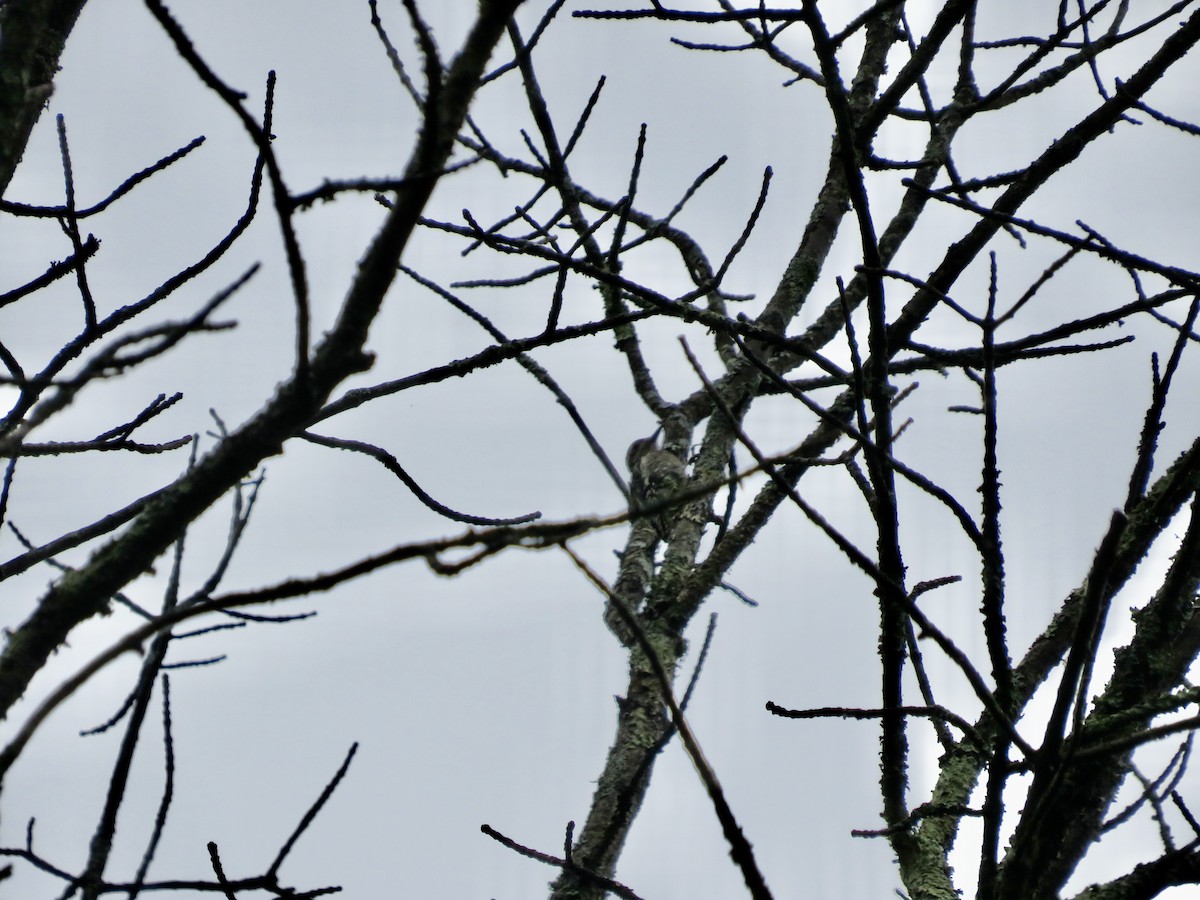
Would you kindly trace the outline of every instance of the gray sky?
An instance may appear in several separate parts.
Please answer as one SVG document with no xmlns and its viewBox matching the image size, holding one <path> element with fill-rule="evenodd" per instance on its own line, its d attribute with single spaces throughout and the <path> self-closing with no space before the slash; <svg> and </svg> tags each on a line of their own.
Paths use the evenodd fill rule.
<svg viewBox="0 0 1200 900">
<path fill-rule="evenodd" d="M 172 659 L 228 654 L 220 665 L 172 674 L 178 786 L 171 821 L 152 876 L 208 876 L 205 841 L 217 841 L 230 876 L 258 874 L 356 740 L 361 750 L 344 784 L 283 869 L 284 882 L 304 888 L 341 883 L 349 897 L 529 898 L 556 874 L 479 834 L 485 822 L 524 844 L 559 853 L 567 820 L 582 821 L 611 736 L 625 657 L 601 622 L 601 598 L 562 557 L 513 551 L 452 581 L 415 566 L 394 568 L 277 612 L 321 611 L 308 623 L 250 628 L 176 644 Z M 899 883 L 884 842 L 851 839 L 850 829 L 878 827 L 878 732 L 871 723 L 777 721 L 762 710 L 767 699 L 789 707 L 877 704 L 876 611 L 870 587 L 799 514 L 787 509 L 730 574 L 761 605 L 751 610 L 726 593 L 708 601 L 721 620 L 689 717 L 777 896 L 887 897 Z M 601 73 L 609 83 L 573 165 L 577 178 L 614 199 L 624 191 L 640 122 L 650 126 L 641 206 L 665 213 L 700 171 L 724 153 L 731 161 L 678 222 L 719 256 L 743 228 L 766 164 L 775 168 L 774 190 L 754 238 L 732 271 L 729 289 L 767 298 L 797 241 L 824 171 L 831 124 L 812 85 L 781 87 L 786 74 L 755 56 L 694 54 L 666 42 L 681 27 L 576 21 L 561 14 L 536 57 L 558 125 L 566 131 Z M 96 201 L 129 174 L 202 133 L 206 146 L 117 205 L 93 227 L 105 243 L 90 273 L 101 304 L 112 307 L 142 296 L 224 234 L 243 207 L 254 150 L 229 113 L 190 76 L 149 14 L 133 0 L 89 4 L 69 45 L 55 94 L 7 196 L 26 203 L 59 203 L 62 189 L 53 113 L 66 116 L 81 202 Z M 1140 340 L 1097 365 L 1072 357 L 1001 372 L 1002 443 L 1011 630 L 1018 654 L 1080 579 L 1112 507 L 1121 503 L 1149 385 L 1149 351 L 1170 348 L 1170 331 L 1134 326 Z M 366 4 L 287 0 L 176 2 L 172 8 L 212 67 L 260 105 L 266 70 L 279 72 L 275 132 L 288 186 L 402 170 L 416 119 L 370 29 Z M 514 365 L 380 401 L 317 429 L 382 444 L 440 501 L 479 515 L 612 513 L 623 502 L 551 396 Z M 259 259 L 265 268 L 227 309 L 238 331 L 194 338 L 166 360 L 89 393 L 53 437 L 87 437 L 133 415 L 158 392 L 184 391 L 185 400 L 146 434 L 162 439 L 211 429 L 210 407 L 233 427 L 249 416 L 290 369 L 292 311 L 277 230 L 268 207 L 223 264 L 170 301 L 181 317 Z M 327 569 L 403 541 L 455 533 L 368 460 L 298 443 L 269 463 L 259 505 L 225 587 L 245 589 Z M 1150 124 L 1120 128 L 1025 210 L 1064 230 L 1081 218 L 1127 249 L 1187 266 L 1195 260 L 1195 151 L 1182 137 Z M 97 677 L 43 727 L 6 786 L 0 844 L 21 844 L 27 816 L 36 815 L 35 849 L 66 869 L 80 864 L 100 805 L 117 736 L 75 737 L 116 710 L 137 663 L 125 658 Z M 675 743 L 663 755 L 617 876 L 647 898 L 738 896 L 740 883 L 692 765 Z M 29 462 L 14 493 L 13 520 L 42 541 L 168 481 L 187 463 L 184 451 L 165 457 Z M 356 385 L 397 377 L 483 349 L 488 336 L 428 291 L 401 280 L 371 339 L 380 363 Z M 928 375 L 897 415 L 915 420 L 898 447 L 908 460 L 969 500 L 979 479 L 978 421 L 944 412 L 977 396 L 963 377 Z M 975 560 L 945 513 L 906 491 L 901 497 L 910 582 L 959 572 L 966 583 L 930 597 L 927 608 L 968 650 L 981 654 Z M 536 354 L 572 395 L 613 458 L 653 428 L 606 336 Z M 1063 129 L 1063 117 L 1096 101 L 1085 72 L 1049 98 L 973 125 L 956 159 L 965 177 L 1023 166 Z M 327 326 L 382 211 L 365 196 L 320 207 L 301 220 L 317 334 Z M 1048 291 L 1016 328 L 1031 331 L 1132 297 L 1117 269 L 1086 263 Z M 159 726 L 148 725 L 110 876 L 125 877 L 135 866 L 161 789 Z M 78 325 L 77 301 L 65 285 L 33 307 L 0 310 L 4 343 L 53 351 Z M 477 167 L 439 186 L 433 214 L 453 220 L 465 205 L 485 222 L 523 200 L 530 186 Z M 70 252 L 57 228 L 0 220 L 1 284 L 18 284 Z M 517 154 L 528 119 L 514 81 L 482 91 L 473 114 L 496 145 Z M 533 334 L 544 324 L 546 285 L 469 296 L 511 336 Z M 405 261 L 439 282 L 496 275 L 495 256 L 461 257 L 445 239 L 423 235 Z M 130 627 L 122 614 L 87 624 L 38 680 L 22 709 Z M 815 473 L 804 495 L 869 547 L 872 521 L 845 478 Z M 999 242 L 1002 302 L 1011 303 L 1059 250 Z M 921 276 L 969 221 L 949 214 L 923 227 L 896 265 Z M 194 588 L 219 552 L 230 508 L 219 503 L 190 537 L 186 577 Z M 673 398 L 696 390 L 669 322 L 648 351 Z M 758 433 L 775 450 L 797 444 L 810 419 L 777 402 L 756 413 Z M 1179 118 L 1197 118 L 1196 60 L 1187 60 L 1152 97 Z M 1049 12 L 1033 4 L 985 5 L 980 34 L 1036 30 Z M 425 3 L 445 54 L 457 45 L 474 2 Z M 52 575 L 40 569 L 5 584 L 6 622 L 20 621 Z M 813 318 L 857 259 L 850 228 L 809 314 Z M 592 566 L 611 576 L 619 529 L 578 542 Z M 676 267 L 649 254 L 632 271 L 670 291 L 684 289 Z M 1164 440 L 1163 462 L 1195 433 L 1194 413 L 1177 407 Z M 568 291 L 564 320 L 597 317 L 596 293 L 578 283 Z M 1075 883 L 1116 873 L 1136 850 L 1124 841 Z M 896 130 L 877 148 L 883 156 L 914 157 L 923 139 Z M 982 309 L 987 271 L 979 266 L 958 283 L 959 299 Z M 54 896 L 47 881 L 20 868 L 10 896 Z M 949 316 L 926 336 L 960 346 L 978 338 Z M 152 607 L 165 584 L 166 562 L 129 592 Z M 919 745 L 913 795 L 927 789 L 937 749 Z M 878 217 L 896 204 L 898 174 L 879 177 Z M 384 5 L 395 42 L 414 58 L 397 4 Z M 970 696 L 947 665 L 936 663 L 951 705 Z M 1196 384 L 1194 361 L 1179 376 Z"/>
</svg>

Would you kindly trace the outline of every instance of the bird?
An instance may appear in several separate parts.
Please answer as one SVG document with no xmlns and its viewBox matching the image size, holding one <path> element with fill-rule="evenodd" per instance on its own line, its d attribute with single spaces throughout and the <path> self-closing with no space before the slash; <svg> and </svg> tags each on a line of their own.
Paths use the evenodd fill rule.
<svg viewBox="0 0 1200 900">
<path fill-rule="evenodd" d="M 659 446 L 658 440 L 662 430 L 660 425 L 650 436 L 636 440 L 629 446 L 625 460 L 630 473 L 630 509 L 635 512 L 652 506 L 677 493 L 682 485 L 686 475 L 684 463 L 677 455 Z M 669 524 L 668 511 L 663 511 L 653 516 L 653 523 L 660 536 L 665 540 L 669 534 Z"/>
</svg>

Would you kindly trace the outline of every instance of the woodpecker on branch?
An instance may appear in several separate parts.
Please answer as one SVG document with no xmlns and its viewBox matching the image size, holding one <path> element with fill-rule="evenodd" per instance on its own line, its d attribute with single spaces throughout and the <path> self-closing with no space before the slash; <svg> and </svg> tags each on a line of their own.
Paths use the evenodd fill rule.
<svg viewBox="0 0 1200 900">
<path fill-rule="evenodd" d="M 683 461 L 673 453 L 657 446 L 661 427 L 650 436 L 634 441 L 628 449 L 626 460 L 630 473 L 630 504 L 634 511 L 650 506 L 676 494 L 682 486 L 686 475 Z M 669 514 L 664 512 L 654 516 L 654 524 L 664 541 L 669 534 Z"/>
</svg>

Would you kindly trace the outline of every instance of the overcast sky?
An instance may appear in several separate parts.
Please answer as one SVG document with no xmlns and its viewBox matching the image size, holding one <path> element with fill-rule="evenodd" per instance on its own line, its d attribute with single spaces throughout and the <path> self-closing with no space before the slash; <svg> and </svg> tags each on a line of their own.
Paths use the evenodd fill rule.
<svg viewBox="0 0 1200 900">
<path fill-rule="evenodd" d="M 281 872 L 300 889 L 340 883 L 349 897 L 529 898 L 542 895 L 554 871 L 504 849 L 478 831 L 485 822 L 524 844 L 559 853 L 567 820 L 582 822 L 610 740 L 625 656 L 601 622 L 602 599 L 561 556 L 511 552 L 450 581 L 417 566 L 394 568 L 277 612 L 321 611 L 313 621 L 225 632 L 174 645 L 173 661 L 227 654 L 221 664 L 172 673 L 177 781 L 172 818 L 152 877 L 208 877 L 206 841 L 217 841 L 229 876 L 259 874 L 356 740 L 360 751 L 342 787 Z M 799 514 L 786 508 L 730 575 L 760 605 L 751 609 L 727 593 L 707 601 L 720 623 L 689 717 L 777 896 L 887 897 L 899 884 L 886 843 L 850 838 L 850 829 L 879 827 L 878 734 L 874 724 L 773 720 L 762 706 L 877 706 L 876 610 L 870 587 Z M 750 54 L 703 55 L 669 44 L 672 33 L 711 39 L 709 33 L 650 24 L 580 21 L 560 14 L 535 56 L 558 126 L 567 131 L 602 73 L 608 86 L 573 162 L 575 177 L 612 199 L 624 192 L 640 123 L 649 125 L 640 205 L 663 214 L 717 156 L 731 159 L 678 222 L 719 256 L 740 232 L 768 163 L 776 178 L 757 233 L 731 272 L 728 289 L 767 298 L 796 245 L 825 169 L 831 123 L 812 85 L 783 86 L 787 73 Z M 52 100 L 5 198 L 42 205 L 61 202 L 62 181 L 53 114 L 65 115 L 81 206 L 99 199 L 130 174 L 203 133 L 205 146 L 89 224 L 104 243 L 89 275 L 106 309 L 143 296 L 221 237 L 243 210 L 255 150 L 227 109 L 193 77 L 139 2 L 90 3 L 71 38 Z M 1083 574 L 1112 508 L 1122 502 L 1149 386 L 1149 352 L 1170 347 L 1171 332 L 1130 325 L 1140 340 L 1096 364 L 1074 357 L 1003 371 L 1001 406 L 1011 633 L 1018 656 Z M 297 192 L 329 179 L 401 172 L 417 120 L 371 30 L 366 3 L 307 0 L 177 0 L 171 7 L 211 66 L 259 107 L 267 70 L 279 73 L 274 130 L 287 184 Z M 320 432 L 384 444 L 438 500 L 478 515 L 512 516 L 540 509 L 549 519 L 619 511 L 622 500 L 550 394 L 511 363 L 478 375 L 393 397 L 321 425 Z M 84 439 L 131 417 L 161 391 L 186 397 L 145 434 L 161 440 L 212 429 L 211 407 L 232 427 L 248 418 L 290 370 L 292 306 L 277 232 L 268 205 L 226 261 L 173 298 L 172 317 L 188 313 L 258 260 L 264 268 L 226 309 L 238 330 L 193 338 L 167 359 L 93 391 L 46 439 Z M 268 464 L 258 507 L 225 586 L 246 589 L 328 569 L 404 541 L 456 533 L 369 460 L 298 443 Z M 1126 249 L 1194 268 L 1197 201 L 1194 146 L 1155 124 L 1121 126 L 1026 210 L 1065 230 L 1080 218 Z M 76 737 L 116 711 L 138 662 L 130 657 L 107 668 L 46 724 L 6 783 L 0 845 L 21 845 L 28 817 L 36 815 L 35 849 L 65 869 L 82 864 L 119 734 Z M 663 754 L 617 875 L 645 898 L 735 897 L 741 884 L 696 774 L 676 743 Z M 13 495 L 12 520 L 39 543 L 172 480 L 188 461 L 183 451 L 162 457 L 27 461 Z M 426 289 L 400 282 L 370 339 L 380 363 L 358 385 L 412 373 L 483 349 L 490 338 Z M 970 501 L 979 478 L 978 421 L 945 412 L 977 396 L 962 376 L 927 375 L 897 416 L 915 420 L 899 446 L 906 459 Z M 614 460 L 656 424 L 635 397 L 609 335 L 535 354 L 569 391 Z M 978 565 L 948 519 L 923 498 L 901 494 L 910 582 L 961 573 L 966 582 L 930 598 L 928 608 L 972 653 L 982 652 L 973 584 Z M 971 126 L 955 159 L 965 177 L 1021 167 L 1096 100 L 1085 72 L 1051 96 Z M 301 233 L 313 291 L 314 335 L 327 328 L 383 210 L 364 196 L 322 206 L 303 217 Z M 67 285 L 0 313 L 4 344 L 48 356 L 78 327 L 78 300 Z M 158 711 L 147 728 L 109 877 L 131 875 L 151 824 L 161 782 Z M 1131 298 L 1117 269 L 1081 264 L 1018 326 L 1025 332 Z M 56 225 L 0 219 L 0 290 L 27 280 L 70 251 Z M 433 215 L 455 220 L 464 206 L 487 222 L 524 199 L 531 187 L 476 167 L 440 185 Z M 441 283 L 517 271 L 513 263 L 480 254 L 464 258 L 443 237 L 421 236 L 405 261 Z M 492 141 L 517 156 L 528 120 L 515 80 L 482 90 L 473 114 Z M 463 292 L 513 337 L 544 326 L 546 286 L 521 291 Z M 806 497 L 869 547 L 872 523 L 846 479 L 819 472 L 805 482 Z M 85 625 L 34 684 L 35 699 L 131 626 L 122 614 Z M 1001 294 L 1010 304 L 1056 254 L 1057 247 L 999 242 Z M 220 503 L 190 535 L 184 580 L 194 588 L 218 558 L 231 506 Z M 1046 30 L 1053 3 L 982 4 L 980 37 Z M 950 214 L 925 227 L 896 265 L 923 276 L 970 221 Z M 648 350 L 665 392 L 675 399 L 697 389 L 668 322 Z M 1185 60 L 1151 98 L 1179 118 L 1199 118 L 1196 59 Z M 795 446 L 811 419 L 777 402 L 751 420 L 768 448 Z M 445 55 L 459 44 L 475 2 L 425 3 Z M 20 621 L 54 574 L 40 568 L 4 585 L 5 623 Z M 686 289 L 671 261 L 648 254 L 632 270 L 668 294 Z M 856 249 L 848 226 L 809 319 L 832 297 L 832 276 L 851 276 Z M 609 576 L 621 530 L 582 539 L 577 549 Z M 1138 843 L 1122 841 L 1074 884 L 1116 873 L 1137 859 Z M 1162 461 L 1195 435 L 1194 409 L 1170 411 Z M 596 292 L 578 282 L 567 292 L 565 322 L 598 317 Z M 923 136 L 893 130 L 876 150 L 893 159 L 919 155 Z M 54 896 L 53 883 L 20 867 L 5 896 Z M 1126 77 L 1147 49 L 1138 41 L 1101 66 L 1104 78 Z M 129 590 L 146 607 L 159 603 L 168 564 Z M 978 338 L 948 318 L 925 338 L 961 347 Z M 918 744 L 913 796 L 928 788 L 937 750 Z M 397 3 L 382 7 L 397 46 L 416 60 Z M 976 266 L 958 287 L 974 303 L 986 296 L 986 269 Z M 895 206 L 899 174 L 878 181 L 877 216 Z M 950 698 L 967 696 L 947 665 L 934 664 Z M 544 4 L 532 1 L 522 19 L 526 35 Z M 1155 584 L 1149 565 L 1129 592 Z M 7 532 L 0 539 L 6 559 L 19 549 Z M 688 635 L 698 647 L 706 615 Z M 1194 363 L 1179 376 L 1195 386 Z"/>
</svg>

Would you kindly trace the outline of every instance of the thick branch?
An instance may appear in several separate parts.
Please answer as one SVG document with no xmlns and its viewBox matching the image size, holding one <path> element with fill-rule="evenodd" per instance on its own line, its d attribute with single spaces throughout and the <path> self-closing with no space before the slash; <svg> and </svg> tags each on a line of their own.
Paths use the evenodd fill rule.
<svg viewBox="0 0 1200 900">
<path fill-rule="evenodd" d="M 29 618 L 13 631 L 0 660 L 0 714 L 5 716 L 41 667 L 76 625 L 99 612 L 113 593 L 143 572 L 186 526 L 265 459 L 280 452 L 285 441 L 308 424 L 343 379 L 370 366 L 371 359 L 364 349 L 370 326 L 395 275 L 400 256 L 449 157 L 488 58 L 520 0 L 496 0 L 482 5 L 478 20 L 445 78 L 439 107 L 429 110 L 406 170 L 404 187 L 360 265 L 335 327 L 316 348 L 307 378 L 285 381 L 262 410 L 205 456 L 181 479 L 147 504 L 126 532 L 99 549 L 84 566 L 68 574 L 45 595 Z"/>
</svg>

